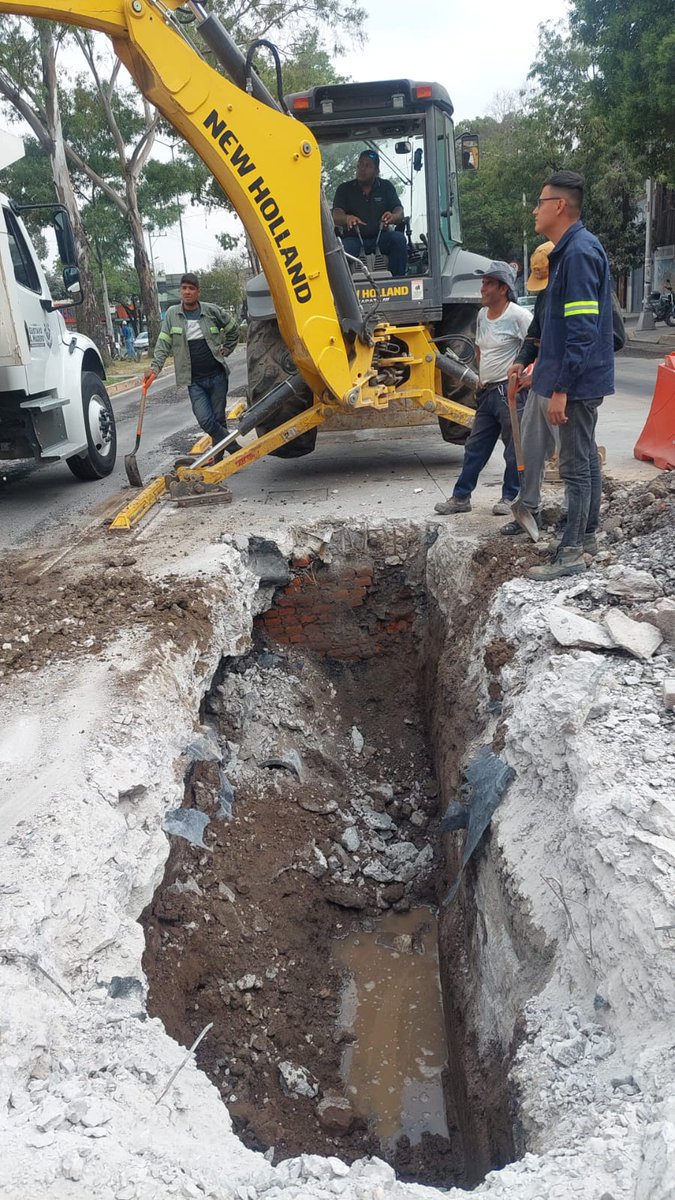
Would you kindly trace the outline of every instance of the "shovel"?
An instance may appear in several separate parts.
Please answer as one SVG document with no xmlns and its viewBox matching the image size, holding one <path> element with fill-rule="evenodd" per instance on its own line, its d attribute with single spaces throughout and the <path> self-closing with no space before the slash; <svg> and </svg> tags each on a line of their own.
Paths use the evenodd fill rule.
<svg viewBox="0 0 675 1200">
<path fill-rule="evenodd" d="M 523 453 L 516 399 L 518 388 L 518 381 L 515 376 L 511 376 L 508 383 L 507 398 L 517 467 L 521 484 L 524 470 L 524 464 Z M 539 529 L 533 514 L 517 498 L 511 507 L 514 518 L 535 543 L 539 538 Z"/>
<path fill-rule="evenodd" d="M 152 372 L 143 382 L 141 390 L 141 400 L 136 433 L 136 439 L 133 451 L 125 457 L 125 468 L 128 480 L 131 486 L 141 488 L 143 483 L 136 460 L 136 454 L 140 445 L 147 395 L 149 388 L 156 377 Z"/>
</svg>

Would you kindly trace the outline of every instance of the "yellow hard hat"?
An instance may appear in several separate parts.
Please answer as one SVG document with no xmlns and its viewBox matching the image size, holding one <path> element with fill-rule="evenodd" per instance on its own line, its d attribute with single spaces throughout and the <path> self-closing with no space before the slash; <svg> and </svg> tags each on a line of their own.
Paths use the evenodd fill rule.
<svg viewBox="0 0 675 1200">
<path fill-rule="evenodd" d="M 548 241 L 534 248 L 530 260 L 530 274 L 526 284 L 528 292 L 537 292 L 545 289 L 548 283 L 548 261 L 549 255 L 554 248 L 554 242 Z"/>
</svg>

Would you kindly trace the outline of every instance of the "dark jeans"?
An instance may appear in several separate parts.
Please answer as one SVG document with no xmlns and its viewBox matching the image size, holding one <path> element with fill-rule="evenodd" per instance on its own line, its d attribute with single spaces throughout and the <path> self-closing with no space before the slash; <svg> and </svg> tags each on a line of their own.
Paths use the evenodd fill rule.
<svg viewBox="0 0 675 1200">
<path fill-rule="evenodd" d="M 388 265 L 392 275 L 396 277 L 404 277 L 407 272 L 407 246 L 406 239 L 403 233 L 392 230 L 384 230 L 380 233 L 379 242 L 379 251 L 388 257 Z M 356 257 L 361 253 L 361 242 L 358 237 L 350 234 L 342 238 L 346 252 Z M 374 253 L 377 241 L 376 237 L 363 237 L 363 248 L 366 254 Z"/>
<path fill-rule="evenodd" d="M 225 409 L 228 386 L 228 375 L 223 369 L 207 377 L 201 377 L 193 380 L 188 389 L 194 415 L 203 431 L 210 435 L 214 444 L 223 439 L 228 433 L 225 423 Z"/>
<path fill-rule="evenodd" d="M 505 469 L 502 486 L 502 499 L 511 502 L 519 492 L 519 479 L 515 454 L 512 442 L 510 417 L 506 397 L 506 383 L 487 386 L 480 394 L 478 406 L 472 430 L 465 444 L 462 470 L 453 490 L 453 495 L 459 498 L 468 498 L 475 488 L 480 473 L 490 458 L 499 438 L 504 444 Z M 527 396 L 527 390 L 523 389 L 518 395 L 518 413 L 522 412 Z"/>
<path fill-rule="evenodd" d="M 560 426 L 560 447 L 559 474 L 565 485 L 568 505 L 567 522 L 561 541 L 561 547 L 582 547 L 584 536 L 596 532 L 599 522 L 601 495 L 601 471 L 595 436 L 598 412 L 602 398 L 568 402 L 566 411 L 567 422 Z"/>
</svg>

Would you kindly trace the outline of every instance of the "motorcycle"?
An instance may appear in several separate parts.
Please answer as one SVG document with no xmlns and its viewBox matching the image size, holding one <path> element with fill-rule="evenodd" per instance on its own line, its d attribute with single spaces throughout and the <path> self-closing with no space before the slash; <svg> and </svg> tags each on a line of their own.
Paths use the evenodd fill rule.
<svg viewBox="0 0 675 1200">
<path fill-rule="evenodd" d="M 675 326 L 675 299 L 672 289 L 664 293 L 652 292 L 649 298 L 648 304 L 655 321 L 663 321 L 669 326 Z"/>
</svg>

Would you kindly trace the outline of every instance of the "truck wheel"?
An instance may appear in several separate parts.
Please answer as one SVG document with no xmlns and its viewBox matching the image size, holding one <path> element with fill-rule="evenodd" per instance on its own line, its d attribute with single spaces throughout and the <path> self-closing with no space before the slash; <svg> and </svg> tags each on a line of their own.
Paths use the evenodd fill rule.
<svg viewBox="0 0 675 1200">
<path fill-rule="evenodd" d="M 112 405 L 103 382 L 95 373 L 85 371 L 82 376 L 82 399 L 85 427 L 89 451 L 83 456 L 74 456 L 66 460 L 68 467 L 77 479 L 88 481 L 100 479 L 110 475 L 115 465 L 117 445 L 116 427 Z"/>
<path fill-rule="evenodd" d="M 296 371 L 294 362 L 282 338 L 276 320 L 251 320 L 248 327 L 247 358 L 249 405 L 253 404 L 264 397 L 274 387 Z M 268 432 L 311 406 L 313 399 L 310 389 L 305 387 L 303 398 L 299 400 L 290 399 L 284 403 L 272 419 L 257 426 L 258 437 Z M 291 459 L 311 453 L 315 447 L 317 431 L 315 427 L 270 453 L 276 457 Z"/>
</svg>

